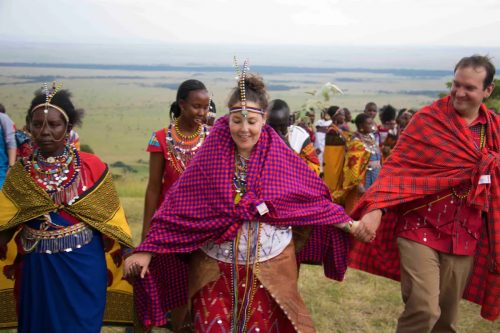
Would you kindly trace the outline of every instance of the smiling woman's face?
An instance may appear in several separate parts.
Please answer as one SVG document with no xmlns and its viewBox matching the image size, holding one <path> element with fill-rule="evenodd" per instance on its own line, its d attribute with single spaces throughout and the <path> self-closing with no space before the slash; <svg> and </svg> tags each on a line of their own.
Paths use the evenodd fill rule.
<svg viewBox="0 0 500 333">
<path fill-rule="evenodd" d="M 253 148 L 258 141 L 263 127 L 265 123 L 265 118 L 262 114 L 254 112 L 248 112 L 247 117 L 244 117 L 241 112 L 235 112 L 230 114 L 229 121 L 229 125 L 231 136 L 236 145 L 237 150 L 239 154 L 248 159 Z M 245 103 L 249 107 L 260 109 L 260 105 L 254 102 L 248 101 Z M 241 105 L 239 103 L 232 106 L 233 107 L 237 107 Z"/>
</svg>

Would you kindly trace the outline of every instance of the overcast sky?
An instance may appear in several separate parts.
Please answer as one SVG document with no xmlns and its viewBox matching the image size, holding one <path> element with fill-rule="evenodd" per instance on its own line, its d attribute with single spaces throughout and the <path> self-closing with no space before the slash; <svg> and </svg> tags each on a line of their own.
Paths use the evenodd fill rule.
<svg viewBox="0 0 500 333">
<path fill-rule="evenodd" d="M 244 1 L 238 0 L 0 0 L 0 39 L 5 41 L 107 43 L 154 43 L 257 44 L 369 45 L 416 46 L 479 46 L 500 47 L 500 0 L 248 0 Z"/>
</svg>

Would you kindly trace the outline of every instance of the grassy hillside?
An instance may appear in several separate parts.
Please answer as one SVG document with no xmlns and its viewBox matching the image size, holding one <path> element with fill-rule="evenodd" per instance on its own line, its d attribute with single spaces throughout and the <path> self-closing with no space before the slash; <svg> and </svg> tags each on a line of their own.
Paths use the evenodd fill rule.
<svg viewBox="0 0 500 333">
<path fill-rule="evenodd" d="M 140 235 L 144 193 L 147 179 L 147 155 L 145 148 L 150 135 L 155 130 L 168 124 L 168 105 L 174 100 L 176 86 L 185 79 L 194 78 L 202 80 L 213 93 L 219 114 L 225 114 L 224 104 L 234 81 L 229 73 L 141 72 L 72 69 L 0 68 L 0 103 L 4 104 L 16 123 L 21 127 L 34 90 L 41 87 L 40 78 L 62 77 L 64 86 L 73 92 L 75 105 L 88 111 L 82 128 L 77 129 L 83 144 L 88 144 L 105 161 L 111 163 L 122 161 L 133 169 L 112 167 L 119 193 L 131 225 L 135 241 L 138 242 Z M 324 278 L 320 267 L 303 266 L 300 273 L 300 286 L 301 292 L 313 316 L 319 332 L 374 332 L 381 333 L 394 331 L 397 318 L 402 309 L 398 283 L 354 270 L 349 271 L 344 282 L 338 283 Z M 270 91 L 270 98 L 283 98 L 297 111 L 309 96 L 304 92 L 319 88 L 326 81 L 338 82 L 346 94 L 331 102 L 359 112 L 369 100 L 381 105 L 390 103 L 397 107 L 419 107 L 434 99 L 428 91 L 441 91 L 447 78 L 412 78 L 374 73 L 303 73 L 299 74 L 269 74 L 264 78 L 276 88 Z M 459 326 L 460 332 L 487 333 L 500 332 L 500 323 L 493 324 L 480 318 L 478 305 L 462 302 Z M 123 332 L 122 328 L 104 328 L 103 332 Z"/>
</svg>

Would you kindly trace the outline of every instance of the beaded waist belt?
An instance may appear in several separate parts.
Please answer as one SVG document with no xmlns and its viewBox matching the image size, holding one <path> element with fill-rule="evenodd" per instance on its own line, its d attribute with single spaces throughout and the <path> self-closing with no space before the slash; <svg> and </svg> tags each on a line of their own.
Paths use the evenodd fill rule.
<svg viewBox="0 0 500 333">
<path fill-rule="evenodd" d="M 34 229 L 24 225 L 21 234 L 21 242 L 23 249 L 26 253 L 33 252 L 50 254 L 60 252 L 70 252 L 74 249 L 79 248 L 89 243 L 93 237 L 93 231 L 84 223 L 77 223 L 77 224 L 64 228 L 53 230 L 44 230 Z"/>
</svg>

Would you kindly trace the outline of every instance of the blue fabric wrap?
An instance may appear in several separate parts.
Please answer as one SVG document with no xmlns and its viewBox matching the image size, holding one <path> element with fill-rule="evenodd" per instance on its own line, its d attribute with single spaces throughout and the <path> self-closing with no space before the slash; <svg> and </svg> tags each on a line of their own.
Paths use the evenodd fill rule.
<svg viewBox="0 0 500 333">
<path fill-rule="evenodd" d="M 2 188 L 7 172 L 9 163 L 6 143 L 4 137 L 5 134 L 2 127 L 0 125 L 0 189 Z"/>
<path fill-rule="evenodd" d="M 34 252 L 23 255 L 20 300 L 19 327 L 17 332 L 24 333 L 46 332 L 57 333 L 97 333 L 101 331 L 106 301 L 107 271 L 101 235 L 98 231 L 93 231 L 93 238 L 90 243 L 78 249 L 74 249 L 70 252 L 61 252 L 53 254 L 47 254 Z M 56 213 L 51 213 L 52 222 L 59 225 L 70 226 L 69 222 Z M 37 228 L 42 220 L 33 220 L 27 223 L 31 228 Z"/>
</svg>

